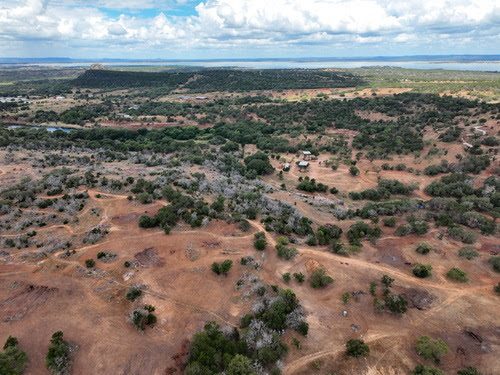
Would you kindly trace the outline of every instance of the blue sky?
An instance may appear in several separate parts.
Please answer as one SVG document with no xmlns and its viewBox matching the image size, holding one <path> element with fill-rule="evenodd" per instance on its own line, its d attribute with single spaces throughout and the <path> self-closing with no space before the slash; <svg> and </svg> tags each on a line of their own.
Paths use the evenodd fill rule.
<svg viewBox="0 0 500 375">
<path fill-rule="evenodd" d="M 491 0 L 224 0 L 0 0 L 0 56 L 34 57 L 63 56 L 78 58 L 210 58 L 352 56 L 434 54 L 499 54 L 500 2 Z"/>
</svg>

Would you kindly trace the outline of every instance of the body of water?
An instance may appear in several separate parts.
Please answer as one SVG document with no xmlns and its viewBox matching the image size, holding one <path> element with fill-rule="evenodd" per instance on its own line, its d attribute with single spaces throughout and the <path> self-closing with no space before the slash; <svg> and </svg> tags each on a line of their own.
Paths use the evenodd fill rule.
<svg viewBox="0 0 500 375">
<path fill-rule="evenodd" d="M 33 66 L 68 67 L 81 67 L 88 68 L 94 63 L 101 63 L 105 66 L 185 66 L 215 68 L 218 67 L 231 67 L 255 69 L 273 69 L 300 68 L 305 69 L 309 68 L 313 69 L 318 68 L 350 68 L 373 67 L 395 67 L 411 69 L 435 70 L 433 69 L 470 71 L 493 71 L 500 72 L 500 61 L 490 60 L 444 61 L 432 60 L 428 61 L 422 60 L 398 60 L 356 60 L 300 59 L 282 59 L 278 60 L 272 59 L 267 60 L 263 59 L 255 60 L 224 60 L 183 60 L 161 61 L 112 61 L 92 62 L 88 61 L 82 62 L 36 62 L 4 65 L 29 65 Z"/>
</svg>

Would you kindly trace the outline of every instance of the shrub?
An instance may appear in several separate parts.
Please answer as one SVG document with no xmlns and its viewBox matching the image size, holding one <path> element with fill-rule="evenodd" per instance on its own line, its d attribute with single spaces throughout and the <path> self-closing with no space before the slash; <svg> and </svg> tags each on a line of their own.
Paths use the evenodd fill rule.
<svg viewBox="0 0 500 375">
<path fill-rule="evenodd" d="M 233 262 L 232 261 L 232 260 L 227 259 L 220 263 L 214 262 L 211 267 L 212 271 L 218 275 L 224 275 L 226 276 L 232 267 Z"/>
<path fill-rule="evenodd" d="M 284 237 L 280 237 L 277 241 L 276 248 L 278 257 L 279 257 L 286 260 L 290 260 L 294 258 L 298 253 L 297 249 L 292 247 L 287 246 L 288 244 L 288 240 Z"/>
<path fill-rule="evenodd" d="M 330 243 L 335 239 L 339 239 L 342 233 L 342 229 L 336 225 L 330 224 L 319 226 L 316 236 L 319 245 L 326 245 Z"/>
<path fill-rule="evenodd" d="M 247 170 L 253 171 L 258 175 L 262 175 L 271 174 L 274 170 L 269 160 L 268 156 L 264 153 L 260 151 L 256 153 L 245 158 L 244 160 Z"/>
<path fill-rule="evenodd" d="M 494 256 L 489 259 L 489 263 L 490 263 L 492 267 L 495 272 L 500 272 L 500 256 Z"/>
<path fill-rule="evenodd" d="M 383 221 L 384 226 L 389 227 L 395 227 L 396 223 L 396 218 L 394 217 L 387 217 L 389 218 L 384 218 Z"/>
<path fill-rule="evenodd" d="M 254 246 L 256 250 L 263 251 L 267 246 L 267 240 L 266 240 L 264 232 L 259 232 L 254 235 Z"/>
<path fill-rule="evenodd" d="M 147 215 L 142 215 L 139 219 L 139 226 L 142 228 L 152 228 L 157 226 L 158 225 L 158 221 L 153 217 L 151 217 Z"/>
<path fill-rule="evenodd" d="M 153 326 L 157 321 L 157 317 L 153 312 L 155 308 L 151 309 L 152 306 L 147 305 L 142 309 L 137 309 L 133 310 L 130 316 L 131 321 L 138 330 L 144 330 L 148 326 Z"/>
<path fill-rule="evenodd" d="M 347 304 L 349 301 L 351 297 L 351 294 L 348 292 L 344 292 L 341 297 L 342 300 L 344 304 Z"/>
<path fill-rule="evenodd" d="M 406 300 L 403 296 L 400 295 L 388 294 L 386 298 L 385 299 L 385 305 L 389 310 L 390 311 L 397 314 L 402 314 L 406 312 L 407 310 L 407 304 L 408 304 Z"/>
<path fill-rule="evenodd" d="M 433 339 L 428 336 L 421 336 L 417 341 L 415 349 L 416 349 L 418 355 L 428 360 L 432 360 L 438 364 L 442 356 L 448 352 L 448 345 L 443 340 L 439 339 Z"/>
<path fill-rule="evenodd" d="M 85 262 L 86 267 L 89 268 L 93 268 L 95 265 L 95 260 L 93 259 L 86 259 Z"/>
<path fill-rule="evenodd" d="M 305 321 L 301 321 L 297 326 L 295 329 L 297 332 L 304 336 L 307 336 L 309 328 L 309 326 L 307 322 Z"/>
<path fill-rule="evenodd" d="M 352 225 L 347 232 L 347 237 L 350 243 L 358 245 L 360 244 L 360 240 L 366 238 L 371 239 L 375 239 L 380 237 L 382 233 L 381 229 L 376 226 L 371 227 L 367 224 L 362 221 L 358 221 Z"/>
<path fill-rule="evenodd" d="M 46 366 L 49 371 L 53 374 L 65 374 L 69 373 L 69 369 L 71 364 L 70 351 L 70 347 L 68 343 L 63 339 L 63 331 L 56 331 L 52 336 L 46 357 Z"/>
<path fill-rule="evenodd" d="M 142 290 L 138 287 L 134 286 L 129 288 L 126 294 L 126 299 L 130 301 L 134 301 L 142 295 Z"/>
<path fill-rule="evenodd" d="M 471 260 L 479 256 L 479 254 L 474 248 L 469 246 L 464 246 L 466 247 L 461 248 L 458 253 L 459 257 L 466 258 L 464 259 Z"/>
<path fill-rule="evenodd" d="M 449 270 L 446 275 L 448 278 L 454 281 L 461 282 L 463 283 L 468 281 L 468 278 L 466 273 L 460 269 L 455 267 Z"/>
<path fill-rule="evenodd" d="M 417 247 L 415 251 L 420 254 L 424 255 L 429 253 L 432 249 L 432 248 L 429 244 L 425 243 L 420 243 Z"/>
<path fill-rule="evenodd" d="M 368 355 L 370 351 L 369 347 L 363 340 L 357 339 L 352 339 L 346 342 L 346 353 L 348 356 L 355 357 L 364 357 Z"/>
<path fill-rule="evenodd" d="M 332 252 L 339 255 L 348 256 L 349 254 L 349 249 L 343 244 L 339 242 L 333 242 L 331 246 L 331 252 Z"/>
<path fill-rule="evenodd" d="M 432 272 L 432 265 L 416 264 L 413 269 L 412 271 L 415 276 L 421 278 L 426 278 L 431 276 Z"/>
<path fill-rule="evenodd" d="M 474 233 L 469 231 L 467 231 L 462 228 L 458 226 L 454 226 L 449 228 L 448 229 L 448 233 L 450 237 L 454 239 L 462 242 L 466 244 L 472 244 L 476 241 L 476 237 Z"/>
<path fill-rule="evenodd" d="M 18 341 L 16 337 L 9 336 L 6 341 L 3 347 L 3 351 L 0 354 L 0 374 L 11 375 L 19 375 L 23 374 L 27 364 L 28 358 L 25 352 L 21 350 L 18 346 Z"/>
<path fill-rule="evenodd" d="M 480 371 L 473 367 L 467 367 L 462 369 L 457 372 L 457 375 L 481 375 Z"/>
<path fill-rule="evenodd" d="M 321 183 L 317 183 L 315 179 L 310 179 L 310 178 L 306 176 L 305 178 L 301 180 L 297 186 L 296 186 L 298 190 L 300 190 L 308 192 L 325 192 L 328 190 L 328 186 Z"/>
<path fill-rule="evenodd" d="M 500 295 L 500 282 L 498 282 L 494 287 L 494 291 L 495 293 Z"/>
<path fill-rule="evenodd" d="M 349 169 L 349 173 L 353 176 L 358 176 L 360 174 L 360 170 L 355 166 L 351 166 Z"/>
<path fill-rule="evenodd" d="M 293 275 L 296 281 L 300 283 L 303 283 L 305 280 L 305 276 L 304 274 L 300 272 L 301 273 L 294 273 Z"/>
<path fill-rule="evenodd" d="M 310 285 L 314 288 L 323 288 L 332 283 L 333 282 L 333 278 L 326 274 L 326 271 L 322 268 L 318 268 L 312 272 L 310 279 Z"/>
<path fill-rule="evenodd" d="M 429 366 L 418 364 L 415 368 L 412 373 L 412 375 L 445 375 L 444 372 L 439 369 Z"/>
<path fill-rule="evenodd" d="M 291 277 L 290 273 L 286 272 L 288 273 L 284 273 L 282 276 L 283 280 L 285 283 L 289 283 L 291 279 Z"/>
<path fill-rule="evenodd" d="M 231 375 L 255 375 L 253 368 L 251 360 L 247 357 L 240 354 L 238 354 L 233 357 L 229 363 L 227 370 L 224 374 Z"/>
</svg>

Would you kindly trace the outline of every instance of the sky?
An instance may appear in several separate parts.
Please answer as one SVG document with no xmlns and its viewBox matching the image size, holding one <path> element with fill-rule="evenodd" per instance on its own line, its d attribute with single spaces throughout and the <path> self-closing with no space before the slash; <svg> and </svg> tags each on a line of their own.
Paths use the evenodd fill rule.
<svg viewBox="0 0 500 375">
<path fill-rule="evenodd" d="M 392 56 L 428 54 L 500 54 L 500 0 L 203 0 L 0 0 L 0 57 L 40 57 L 168 59 L 299 57 Z"/>
</svg>

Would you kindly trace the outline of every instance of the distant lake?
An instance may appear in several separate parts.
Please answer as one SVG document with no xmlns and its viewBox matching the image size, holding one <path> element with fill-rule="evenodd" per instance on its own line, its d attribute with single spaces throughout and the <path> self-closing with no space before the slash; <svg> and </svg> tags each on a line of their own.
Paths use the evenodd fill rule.
<svg viewBox="0 0 500 375">
<path fill-rule="evenodd" d="M 468 71 L 496 71 L 500 72 L 500 61 L 489 60 L 485 61 L 476 61 L 472 60 L 466 61 L 425 61 L 421 60 L 417 61 L 403 61 L 377 60 L 365 61 L 357 60 L 353 61 L 345 60 L 309 60 L 305 59 L 289 60 L 267 60 L 263 59 L 261 60 L 186 60 L 164 61 L 107 61 L 101 62 L 106 66 L 185 66 L 208 67 L 212 68 L 219 67 L 232 67 L 256 69 L 289 68 L 300 68 L 304 69 L 309 68 L 349 68 L 372 67 L 397 67 L 411 69 L 421 69 L 425 70 L 434 69 Z M 27 63 L 21 65 L 51 66 L 54 67 L 89 67 L 93 62 L 37 62 L 35 63 Z"/>
<path fill-rule="evenodd" d="M 20 128 L 31 129 L 44 129 L 49 132 L 52 133 L 56 131 L 61 131 L 67 133 L 71 132 L 73 130 L 72 128 L 56 127 L 35 126 L 26 125 L 11 125 L 7 126 L 7 129 L 16 129 Z"/>
</svg>

